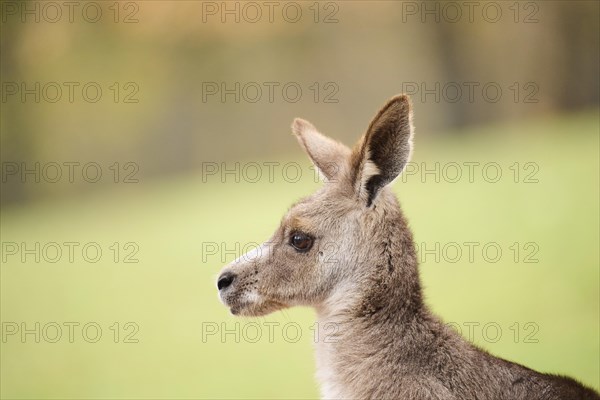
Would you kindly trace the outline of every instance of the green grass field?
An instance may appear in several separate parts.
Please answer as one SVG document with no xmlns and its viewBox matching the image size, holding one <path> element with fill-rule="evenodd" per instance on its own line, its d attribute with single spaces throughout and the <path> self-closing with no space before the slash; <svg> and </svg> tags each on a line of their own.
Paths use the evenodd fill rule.
<svg viewBox="0 0 600 400">
<path fill-rule="evenodd" d="M 314 377 L 312 310 L 294 309 L 256 320 L 235 318 L 219 303 L 214 279 L 223 264 L 237 257 L 233 254 L 203 255 L 203 243 L 225 244 L 234 254 L 236 242 L 243 244 L 266 240 L 289 205 L 318 186 L 307 173 L 298 183 L 285 182 L 276 174 L 274 184 L 265 179 L 255 183 L 220 182 L 215 176 L 203 184 L 200 173 L 95 191 L 81 196 L 21 206 L 6 206 L 2 211 L 2 242 L 28 243 L 98 242 L 104 253 L 97 263 L 85 262 L 78 246 L 72 264 L 65 253 L 56 264 L 4 253 L 1 272 L 3 340 L 1 346 L 1 398 L 316 398 L 319 392 Z M 414 167 L 452 166 L 451 161 L 462 167 L 463 178 L 452 184 L 455 173 L 448 168 L 438 184 L 431 174 L 422 183 L 417 173 L 398 180 L 394 185 L 419 245 L 431 250 L 437 241 L 447 253 L 437 262 L 427 253 L 421 268 L 428 304 L 445 320 L 461 327 L 466 337 L 471 326 L 473 340 L 493 353 L 541 371 L 569 374 L 599 390 L 600 386 L 599 264 L 599 124 L 597 111 L 564 117 L 487 127 L 438 137 L 417 131 Z M 487 182 L 477 167 L 470 183 L 463 162 L 497 163 L 503 175 L 497 183 Z M 308 172 L 308 164 L 291 136 L 289 157 L 279 160 L 297 160 Z M 482 254 L 482 246 L 492 243 L 503 251 L 497 262 L 488 260 Z M 33 335 L 8 334 L 14 327 L 31 329 L 40 322 L 40 344 Z M 128 241 L 138 244 L 137 263 L 122 262 L 134 247 L 122 248 Z M 223 341 L 220 334 L 205 336 L 212 328 L 229 329 Z M 472 263 L 464 242 L 477 242 Z M 70 343 L 66 322 L 78 323 Z M 62 326 L 62 336 L 54 344 L 55 324 Z M 103 334 L 95 344 L 91 342 L 99 325 Z M 117 242 L 121 248 L 116 260 L 111 245 Z M 456 263 L 456 247 L 464 252 Z M 83 336 L 82 327 L 87 323 L 93 323 Z M 487 180 L 495 177 L 490 168 Z"/>
</svg>

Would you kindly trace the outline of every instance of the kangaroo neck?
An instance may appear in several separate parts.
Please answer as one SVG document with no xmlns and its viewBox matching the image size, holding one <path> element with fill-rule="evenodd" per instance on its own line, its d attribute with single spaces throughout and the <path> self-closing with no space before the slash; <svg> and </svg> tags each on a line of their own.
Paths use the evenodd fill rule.
<svg viewBox="0 0 600 400">
<path fill-rule="evenodd" d="M 363 272 L 358 279 L 345 282 L 317 309 L 318 320 L 324 323 L 331 322 L 341 326 L 360 325 L 366 334 L 371 326 L 378 332 L 387 324 L 407 324 L 423 315 L 429 314 L 423 301 L 416 253 L 411 232 L 399 209 L 384 213 L 383 223 L 379 225 L 372 236 L 380 238 L 372 243 L 367 254 L 353 270 Z"/>
</svg>

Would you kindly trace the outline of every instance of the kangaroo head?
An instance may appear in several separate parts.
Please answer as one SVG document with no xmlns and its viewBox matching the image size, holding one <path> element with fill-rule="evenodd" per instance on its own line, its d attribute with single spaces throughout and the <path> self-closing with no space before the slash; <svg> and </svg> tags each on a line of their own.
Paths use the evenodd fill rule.
<svg viewBox="0 0 600 400">
<path fill-rule="evenodd" d="M 264 315 L 276 310 L 296 305 L 321 307 L 338 294 L 346 296 L 361 287 L 380 284 L 393 271 L 381 271 L 389 261 L 381 243 L 390 243 L 390 218 L 399 216 L 400 211 L 396 198 L 386 187 L 400 174 L 410 157 L 412 146 L 412 130 L 410 101 L 406 95 L 399 95 L 389 100 L 373 119 L 366 132 L 352 150 L 318 132 L 312 124 L 299 118 L 293 121 L 292 129 L 299 142 L 325 180 L 325 184 L 315 193 L 301 200 L 291 207 L 270 239 L 257 248 L 224 267 L 217 281 L 221 301 L 235 314 L 250 316 Z M 403 223 L 399 230 L 407 230 Z"/>
</svg>

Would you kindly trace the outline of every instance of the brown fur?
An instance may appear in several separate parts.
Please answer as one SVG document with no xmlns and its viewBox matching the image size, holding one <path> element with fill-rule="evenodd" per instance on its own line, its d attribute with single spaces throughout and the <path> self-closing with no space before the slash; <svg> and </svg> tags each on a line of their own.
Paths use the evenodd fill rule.
<svg viewBox="0 0 600 400">
<path fill-rule="evenodd" d="M 257 316 L 295 305 L 310 306 L 316 308 L 321 331 L 327 329 L 327 339 L 317 342 L 318 375 L 324 398 L 429 399 L 483 400 L 600 399 L 598 394 L 569 378 L 539 373 L 520 365 L 497 358 L 474 346 L 431 314 L 423 302 L 416 253 L 411 233 L 395 196 L 386 186 L 398 176 L 409 159 L 412 147 L 412 119 L 408 97 L 401 95 L 391 99 L 374 118 L 366 133 L 352 150 L 322 135 L 308 121 L 294 120 L 293 130 L 303 148 L 327 180 L 323 187 L 291 208 L 270 240 L 257 251 L 226 266 L 222 276 L 234 277 L 232 282 L 220 290 L 221 299 L 236 315 Z M 299 252 L 289 243 L 294 232 L 303 232 L 313 238 L 313 246 L 308 252 Z M 333 335 L 330 326 L 336 327 Z"/>
</svg>

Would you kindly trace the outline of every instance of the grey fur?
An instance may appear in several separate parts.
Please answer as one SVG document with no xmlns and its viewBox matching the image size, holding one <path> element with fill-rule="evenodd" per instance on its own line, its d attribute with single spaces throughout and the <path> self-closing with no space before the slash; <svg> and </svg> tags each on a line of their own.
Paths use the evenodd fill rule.
<svg viewBox="0 0 600 400">
<path fill-rule="evenodd" d="M 598 393 L 567 377 L 541 373 L 493 356 L 464 339 L 430 312 L 423 301 L 416 253 L 411 233 L 396 198 L 387 186 L 399 174 L 410 157 L 413 132 L 410 102 L 406 95 L 391 98 L 376 116 L 365 134 L 352 150 L 318 133 L 312 124 L 296 119 L 293 129 L 305 151 L 325 176 L 327 182 L 321 189 L 292 207 L 271 239 L 250 256 L 240 258 L 224 268 L 223 273 L 235 274 L 234 283 L 220 291 L 221 298 L 234 314 L 257 316 L 295 305 L 310 306 L 316 308 L 320 330 L 335 325 L 335 333 L 316 344 L 318 374 L 324 398 L 434 400 L 553 400 L 600 399 Z M 307 253 L 300 253 L 289 244 L 293 232 L 303 232 L 314 237 L 313 247 Z M 333 160 L 336 168 L 328 168 Z"/>
</svg>

